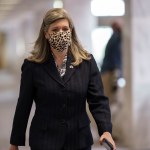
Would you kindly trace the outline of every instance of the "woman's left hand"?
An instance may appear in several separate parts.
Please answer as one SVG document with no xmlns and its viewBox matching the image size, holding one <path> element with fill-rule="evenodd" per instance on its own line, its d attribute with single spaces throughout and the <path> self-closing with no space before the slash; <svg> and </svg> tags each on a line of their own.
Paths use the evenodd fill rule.
<svg viewBox="0 0 150 150">
<path fill-rule="evenodd" d="M 110 133 L 108 132 L 104 132 L 100 138 L 100 144 L 102 144 L 103 140 L 106 139 L 113 145 L 113 150 L 116 150 L 116 146 L 114 141 Z"/>
</svg>

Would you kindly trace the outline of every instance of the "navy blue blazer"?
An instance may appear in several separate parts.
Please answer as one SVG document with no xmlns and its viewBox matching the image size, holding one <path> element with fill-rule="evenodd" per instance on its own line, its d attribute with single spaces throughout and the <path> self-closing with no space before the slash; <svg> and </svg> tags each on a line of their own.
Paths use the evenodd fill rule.
<svg viewBox="0 0 150 150">
<path fill-rule="evenodd" d="M 78 66 L 72 66 L 71 63 L 73 60 L 72 54 L 68 54 L 67 67 L 66 73 L 63 79 L 60 76 L 58 72 L 52 55 L 50 54 L 48 61 L 40 64 L 25 59 L 22 67 L 22 71 L 20 88 L 20 92 L 14 118 L 10 141 L 11 144 L 21 146 L 25 146 L 25 136 L 27 124 L 31 108 L 34 100 L 36 107 L 35 113 L 31 123 L 29 138 L 29 145 L 33 148 L 44 150 L 58 150 L 64 147 L 69 150 L 73 150 L 82 148 L 93 144 L 93 140 L 90 128 L 90 121 L 86 111 L 86 99 L 89 105 L 89 108 L 97 124 L 98 130 L 100 137 L 103 132 L 107 131 L 111 133 L 112 128 L 110 110 L 109 105 L 108 98 L 104 96 L 102 83 L 99 70 L 94 59 L 92 55 L 90 60 L 85 60 Z"/>
</svg>

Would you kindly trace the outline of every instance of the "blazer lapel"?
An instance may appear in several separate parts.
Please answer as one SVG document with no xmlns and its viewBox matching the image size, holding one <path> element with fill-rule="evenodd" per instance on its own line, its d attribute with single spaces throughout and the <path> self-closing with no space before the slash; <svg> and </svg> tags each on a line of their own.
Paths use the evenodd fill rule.
<svg viewBox="0 0 150 150">
<path fill-rule="evenodd" d="M 71 64 L 73 61 L 73 57 L 71 53 L 69 51 L 67 58 L 66 68 L 66 72 L 64 77 L 63 80 L 65 85 L 69 80 L 75 71 L 76 70 L 76 66 L 74 66 Z"/>
<path fill-rule="evenodd" d="M 50 52 L 48 60 L 44 63 L 44 68 L 47 72 L 53 79 L 59 83 L 64 86 L 64 84 L 63 80 L 60 76 L 58 71 L 56 67 L 54 59 L 51 53 Z"/>
</svg>

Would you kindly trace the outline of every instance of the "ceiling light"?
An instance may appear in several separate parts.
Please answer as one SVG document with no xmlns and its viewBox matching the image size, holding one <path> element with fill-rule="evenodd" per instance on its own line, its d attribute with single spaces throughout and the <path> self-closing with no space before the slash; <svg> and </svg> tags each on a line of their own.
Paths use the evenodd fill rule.
<svg viewBox="0 0 150 150">
<path fill-rule="evenodd" d="M 55 0 L 53 3 L 53 8 L 63 8 L 63 1 L 61 0 Z"/>
</svg>

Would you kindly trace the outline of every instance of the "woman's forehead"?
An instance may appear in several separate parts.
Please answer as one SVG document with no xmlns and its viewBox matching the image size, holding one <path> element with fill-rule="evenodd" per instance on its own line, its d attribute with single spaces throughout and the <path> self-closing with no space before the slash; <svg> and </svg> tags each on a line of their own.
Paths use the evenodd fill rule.
<svg viewBox="0 0 150 150">
<path fill-rule="evenodd" d="M 67 19 L 60 19 L 56 21 L 51 24 L 50 25 L 49 27 L 62 26 L 68 26 L 69 28 L 69 23 Z"/>
</svg>

